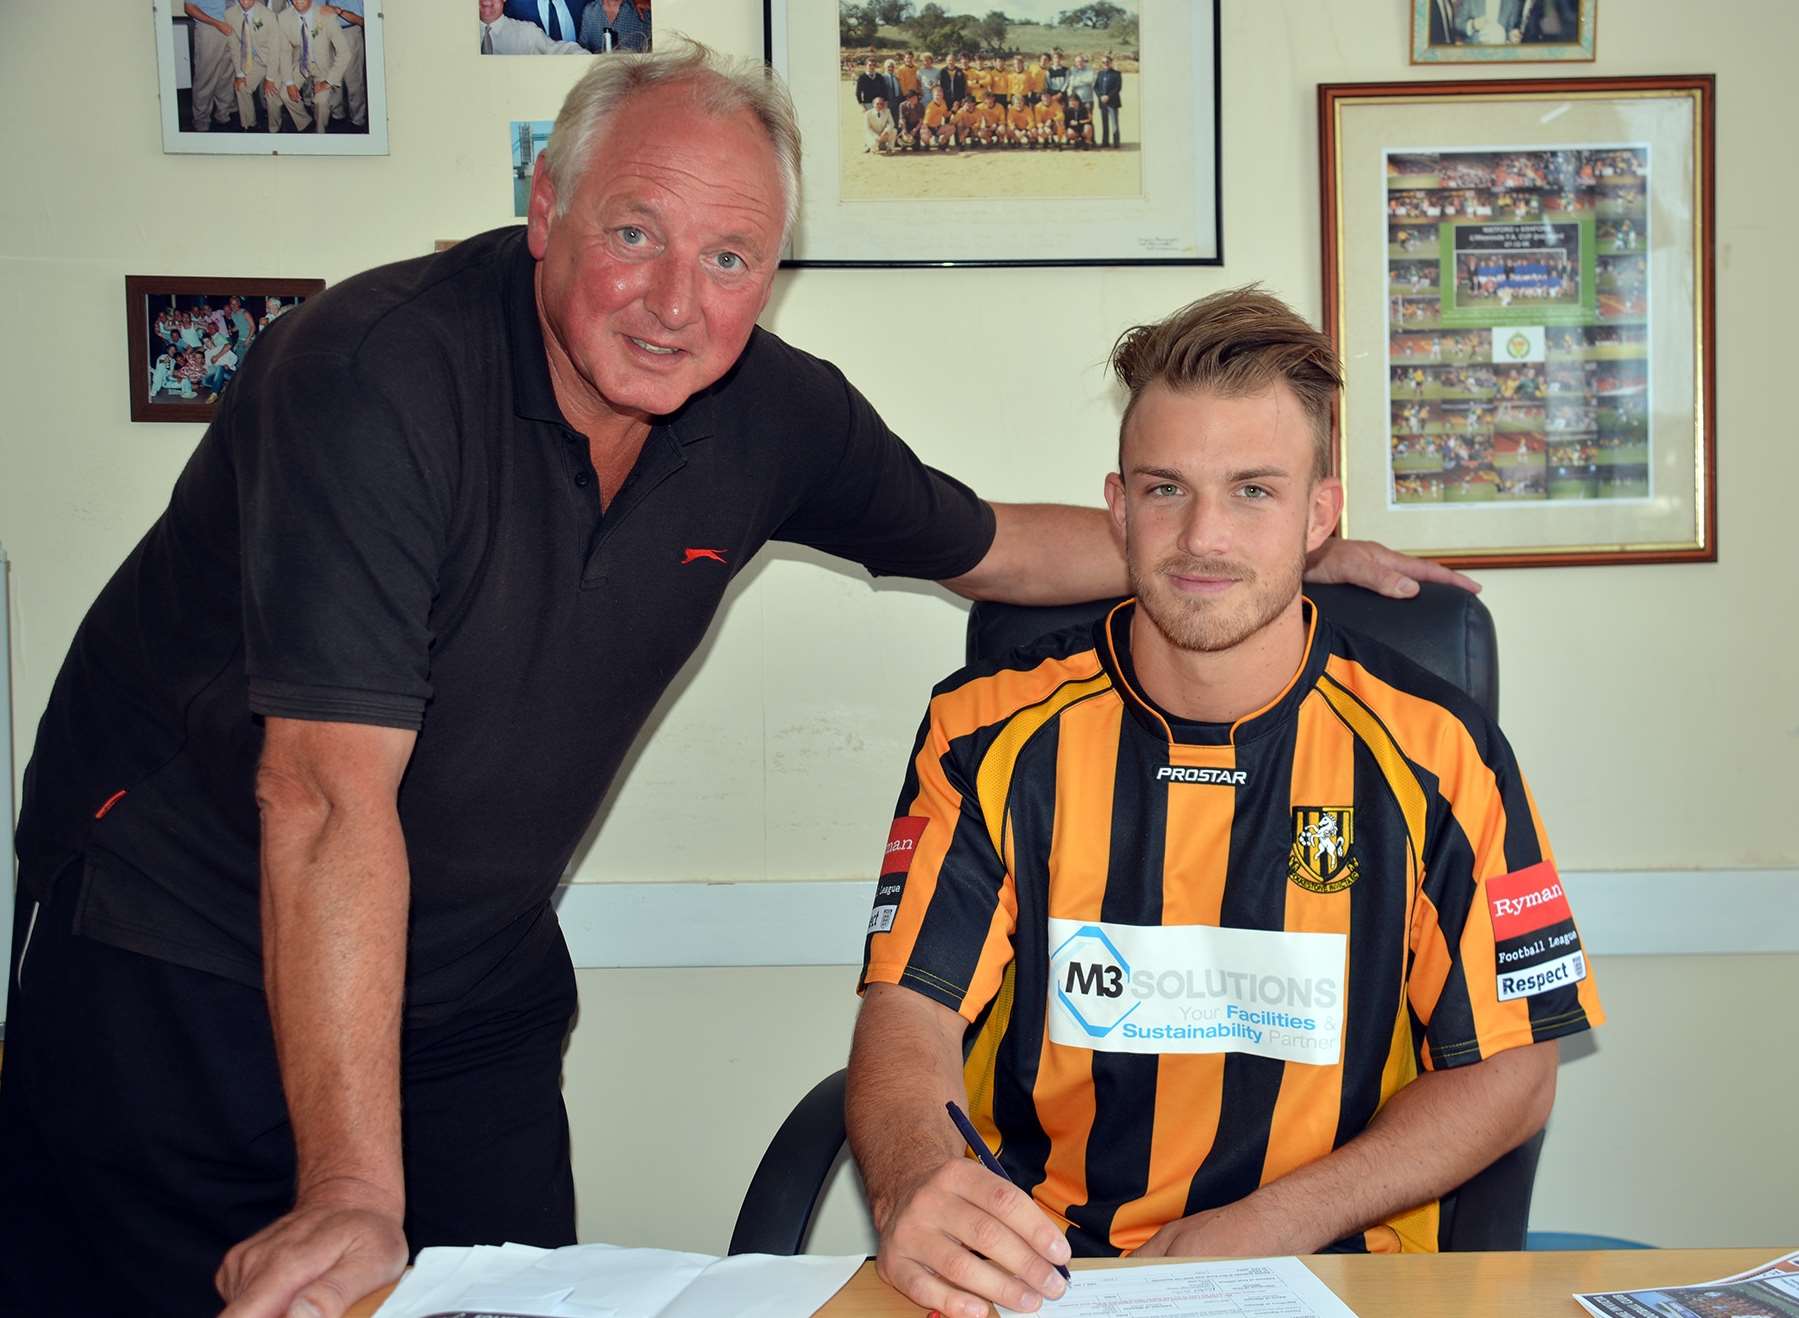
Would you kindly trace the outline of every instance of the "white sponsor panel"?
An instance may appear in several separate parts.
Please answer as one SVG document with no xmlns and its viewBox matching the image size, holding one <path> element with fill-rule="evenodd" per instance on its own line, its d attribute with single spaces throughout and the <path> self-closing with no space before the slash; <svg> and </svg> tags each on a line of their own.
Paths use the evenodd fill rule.
<svg viewBox="0 0 1799 1318">
<path fill-rule="evenodd" d="M 1501 971 L 1498 975 L 1498 1001 L 1512 1000 L 1557 988 L 1570 986 L 1584 980 L 1587 976 L 1584 953 L 1577 951 L 1549 962 L 1536 964 L 1514 971 Z"/>
<path fill-rule="evenodd" d="M 1054 1043 L 1099 1051 L 1140 1054 L 1241 1052 L 1280 1060 L 1335 1065 L 1341 1055 L 1346 937 L 1336 933 L 1293 933 L 1200 926 L 1145 926 L 1051 918 L 1048 922 L 1049 974 L 1047 1013 L 1050 1038 Z"/>
<path fill-rule="evenodd" d="M 887 932 L 892 928 L 897 912 L 897 905 L 886 904 L 876 906 L 872 909 L 867 930 L 869 934 Z"/>
</svg>

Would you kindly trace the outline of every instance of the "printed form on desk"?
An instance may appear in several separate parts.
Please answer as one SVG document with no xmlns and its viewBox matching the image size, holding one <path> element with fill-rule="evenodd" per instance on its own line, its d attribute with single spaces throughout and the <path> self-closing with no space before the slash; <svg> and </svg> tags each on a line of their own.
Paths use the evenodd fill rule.
<svg viewBox="0 0 1799 1318">
<path fill-rule="evenodd" d="M 1076 1271 L 1063 1298 L 1043 1305 L 1039 1318 L 1356 1318 L 1351 1310 L 1295 1256 Z M 1000 1309 L 1007 1318 L 1024 1318 L 1010 1310 Z"/>
<path fill-rule="evenodd" d="M 441 1247 L 422 1250 L 416 1263 L 374 1318 L 788 1318 L 813 1314 L 837 1293 L 863 1263 L 863 1257 L 741 1255 L 724 1258 L 665 1250 L 628 1248 L 597 1244 L 549 1250 L 517 1244 L 466 1248 Z"/>
</svg>

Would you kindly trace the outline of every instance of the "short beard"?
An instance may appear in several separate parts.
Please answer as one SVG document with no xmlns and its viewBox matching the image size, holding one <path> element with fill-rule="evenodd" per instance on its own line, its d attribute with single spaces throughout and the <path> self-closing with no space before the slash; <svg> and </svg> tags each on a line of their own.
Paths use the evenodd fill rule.
<svg viewBox="0 0 1799 1318">
<path fill-rule="evenodd" d="M 1224 652 L 1241 644 L 1278 618 L 1299 594 L 1306 560 L 1303 548 L 1293 561 L 1291 569 L 1269 578 L 1259 577 L 1248 565 L 1223 559 L 1200 559 L 1178 554 L 1168 557 L 1145 573 L 1130 554 L 1127 534 L 1126 555 L 1128 581 L 1144 612 L 1168 642 L 1182 650 L 1206 653 Z M 1185 596 L 1167 579 L 1171 575 L 1236 579 L 1241 585 L 1234 598 L 1224 601 Z"/>
</svg>

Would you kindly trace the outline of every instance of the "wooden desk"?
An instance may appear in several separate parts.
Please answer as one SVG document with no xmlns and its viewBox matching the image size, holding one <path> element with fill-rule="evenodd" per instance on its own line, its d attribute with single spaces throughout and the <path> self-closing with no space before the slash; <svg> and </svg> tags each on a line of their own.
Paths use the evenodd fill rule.
<svg viewBox="0 0 1799 1318">
<path fill-rule="evenodd" d="M 1569 1298 L 1572 1293 L 1698 1283 L 1742 1271 L 1782 1255 L 1788 1247 L 1655 1251 L 1475 1253 L 1387 1256 L 1332 1255 L 1307 1257 L 1306 1264 L 1361 1318 L 1521 1318 L 1526 1315 L 1581 1315 L 1585 1312 Z M 886 1286 L 868 1263 L 819 1314 L 819 1318 L 918 1318 L 920 1311 Z M 390 1287 L 352 1307 L 348 1318 L 369 1318 Z M 1111 1260 L 1082 1260 L 1072 1265 L 1076 1271 L 1121 1264 Z"/>
</svg>

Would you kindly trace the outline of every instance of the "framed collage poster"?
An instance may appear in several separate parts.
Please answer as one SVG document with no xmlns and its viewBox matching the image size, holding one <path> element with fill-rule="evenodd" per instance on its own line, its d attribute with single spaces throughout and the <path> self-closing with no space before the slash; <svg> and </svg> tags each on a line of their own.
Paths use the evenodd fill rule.
<svg viewBox="0 0 1799 1318">
<path fill-rule="evenodd" d="M 1344 533 L 1373 538 L 1408 552 L 1476 566 L 1716 559 L 1713 291 L 1713 83 L 1711 76 L 1329 85 L 1319 87 L 1326 323 L 1347 366 L 1337 434 L 1339 471 L 1345 486 Z"/>
<path fill-rule="evenodd" d="M 1072 6 L 1062 0 L 1021 0 L 981 17 L 871 0 L 764 0 L 766 56 L 791 89 L 802 132 L 805 193 L 784 264 L 829 266 L 1221 264 L 1222 256 L 1219 180 L 1218 2 L 1167 4 L 1138 0 Z"/>
</svg>

